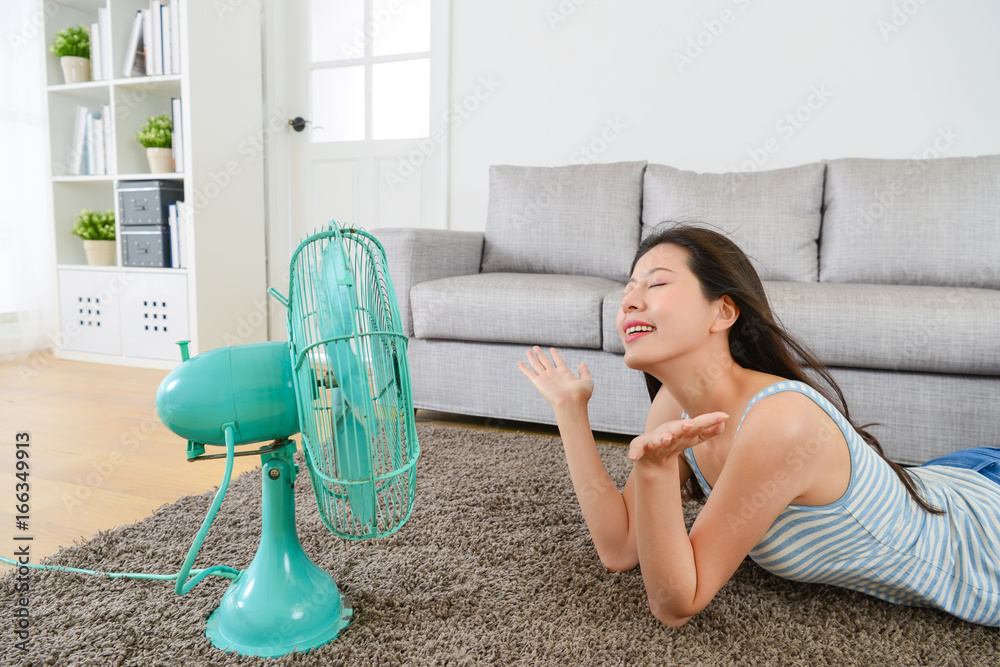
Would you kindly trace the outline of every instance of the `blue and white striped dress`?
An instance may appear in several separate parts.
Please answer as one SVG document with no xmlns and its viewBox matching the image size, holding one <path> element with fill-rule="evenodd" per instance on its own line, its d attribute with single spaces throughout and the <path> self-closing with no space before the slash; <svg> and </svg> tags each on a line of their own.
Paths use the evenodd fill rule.
<svg viewBox="0 0 1000 667">
<path fill-rule="evenodd" d="M 936 608 L 973 623 L 1000 627 L 1000 485 L 973 470 L 935 465 L 908 469 L 924 499 L 947 513 L 935 516 L 919 507 L 889 465 L 862 439 L 840 412 L 820 394 L 802 382 L 784 381 L 765 388 L 749 402 L 742 418 L 759 399 L 782 391 L 795 391 L 805 394 L 825 410 L 838 425 L 849 447 L 852 468 L 848 491 L 836 502 L 821 506 L 789 505 L 777 518 L 760 543 L 748 554 L 756 563 L 773 574 L 796 581 L 835 585 L 861 592 L 898 604 Z M 707 497 L 712 492 L 689 449 L 683 453 Z"/>
</svg>

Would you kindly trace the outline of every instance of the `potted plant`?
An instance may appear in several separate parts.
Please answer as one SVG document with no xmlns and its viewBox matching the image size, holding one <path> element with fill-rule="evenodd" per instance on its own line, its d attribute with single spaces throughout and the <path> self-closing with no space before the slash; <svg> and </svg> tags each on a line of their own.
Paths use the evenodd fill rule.
<svg viewBox="0 0 1000 667">
<path fill-rule="evenodd" d="M 91 211 L 85 209 L 80 211 L 71 232 L 82 239 L 89 265 L 95 265 L 106 266 L 115 264 L 115 232 L 114 213 L 110 209 L 104 212 Z"/>
<path fill-rule="evenodd" d="M 150 166 L 151 173 L 164 173 L 173 172 L 172 135 L 172 120 L 170 114 L 163 114 L 156 117 L 147 116 L 147 122 L 135 136 L 136 140 L 145 148 Z"/>
<path fill-rule="evenodd" d="M 53 46 L 51 48 L 52 53 L 59 57 L 66 83 L 77 83 L 90 81 L 90 35 L 86 26 L 82 24 L 75 26 L 71 26 L 56 33 Z"/>
</svg>

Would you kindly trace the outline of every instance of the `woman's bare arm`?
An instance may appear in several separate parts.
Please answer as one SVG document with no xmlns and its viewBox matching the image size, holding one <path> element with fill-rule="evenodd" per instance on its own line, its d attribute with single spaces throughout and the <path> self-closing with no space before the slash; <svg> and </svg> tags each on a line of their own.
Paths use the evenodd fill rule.
<svg viewBox="0 0 1000 667">
<path fill-rule="evenodd" d="M 635 502 L 635 484 L 631 474 L 621 493 L 608 475 L 598 453 L 589 421 L 587 406 L 592 389 L 589 372 L 581 363 L 579 378 L 569 371 L 558 352 L 552 348 L 552 362 L 537 347 L 527 353 L 528 361 L 519 363 L 519 367 L 553 408 L 562 441 L 573 486 L 591 537 L 602 563 L 610 570 L 623 571 L 633 569 L 638 563 L 634 514 Z M 654 400 L 647 420 L 647 430 L 679 417 L 682 410 L 665 389 L 661 389 Z M 685 463 L 679 475 L 682 486 L 690 473 Z"/>
<path fill-rule="evenodd" d="M 635 439 L 629 453 L 636 461 L 636 516 L 638 554 L 651 611 L 665 625 L 680 626 L 712 600 L 785 507 L 812 484 L 823 463 L 818 458 L 809 462 L 805 469 L 793 475 L 788 453 L 815 433 L 817 421 L 801 411 L 794 395 L 778 394 L 761 400 L 748 416 L 707 501 L 688 535 L 684 522 L 679 491 L 673 481 L 679 461 L 675 454 L 718 432 L 711 430 L 723 413 L 713 413 L 671 423 Z M 769 493 L 761 493 L 761 484 L 768 480 L 780 480 L 769 487 Z"/>
</svg>

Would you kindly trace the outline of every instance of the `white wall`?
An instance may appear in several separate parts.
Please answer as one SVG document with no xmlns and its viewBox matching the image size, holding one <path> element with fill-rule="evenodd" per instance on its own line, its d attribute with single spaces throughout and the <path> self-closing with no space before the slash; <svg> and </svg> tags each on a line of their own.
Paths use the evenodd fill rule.
<svg viewBox="0 0 1000 667">
<path fill-rule="evenodd" d="M 923 155 L 957 156 L 1000 153 L 1000 4 L 994 0 L 844 0 L 837 2 L 790 0 L 616 0 L 452 0 L 452 123 L 450 181 L 450 228 L 481 231 L 485 226 L 489 164 L 556 165 L 587 161 L 647 160 L 688 170 L 713 172 L 787 167 L 828 158 L 859 157 L 906 158 Z M 589 157 L 579 149 L 592 145 Z"/>
</svg>

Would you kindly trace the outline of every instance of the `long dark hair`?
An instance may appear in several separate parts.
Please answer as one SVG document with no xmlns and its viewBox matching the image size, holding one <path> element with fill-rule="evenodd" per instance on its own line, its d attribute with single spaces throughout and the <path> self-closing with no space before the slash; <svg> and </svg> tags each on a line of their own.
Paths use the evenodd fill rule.
<svg viewBox="0 0 1000 667">
<path fill-rule="evenodd" d="M 773 315 L 760 279 L 746 254 L 728 237 L 718 232 L 702 227 L 667 222 L 660 225 L 655 232 L 641 242 L 632 263 L 630 276 L 638 260 L 653 248 L 662 244 L 672 244 L 686 249 L 690 254 L 687 265 L 700 282 L 703 295 L 711 302 L 728 295 L 739 308 L 738 320 L 729 328 L 728 340 L 731 356 L 741 367 L 805 383 L 829 400 L 843 415 L 859 434 L 888 464 L 920 507 L 933 514 L 944 514 L 941 510 L 930 505 L 920 496 L 911 477 L 903 467 L 888 458 L 878 440 L 865 429 L 876 424 L 858 425 L 851 419 L 844 395 L 824 364 L 805 346 L 788 333 Z M 644 373 L 651 402 L 662 383 L 650 374 Z M 705 499 L 702 490 L 692 477 L 687 492 L 696 499 Z M 819 377 L 826 389 L 809 376 L 807 370 Z"/>
</svg>

